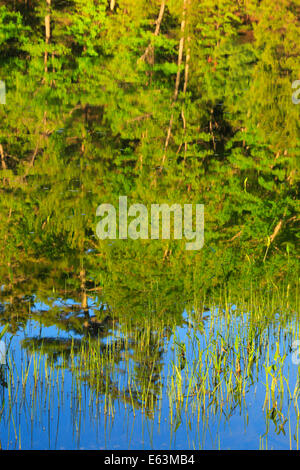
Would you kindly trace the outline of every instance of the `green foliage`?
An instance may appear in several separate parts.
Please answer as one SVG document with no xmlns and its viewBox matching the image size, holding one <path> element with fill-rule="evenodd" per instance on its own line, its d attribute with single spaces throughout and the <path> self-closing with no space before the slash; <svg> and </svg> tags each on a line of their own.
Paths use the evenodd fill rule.
<svg viewBox="0 0 300 470">
<path fill-rule="evenodd" d="M 299 169 L 299 107 L 292 104 L 292 82 L 299 77 L 299 9 L 293 1 L 285 0 L 275 5 L 272 1 L 190 0 L 168 1 L 158 24 L 162 1 L 119 0 L 111 12 L 107 0 L 52 0 L 50 8 L 45 0 L 29 2 L 0 3 L 0 79 L 7 83 L 7 104 L 0 107 L 1 135 L 0 206 L 3 276 L 7 281 L 11 276 L 11 265 L 7 266 L 7 259 L 16 267 L 21 259 L 61 262 L 62 273 L 71 266 L 76 269 L 86 262 L 87 278 L 106 287 L 114 295 L 125 274 L 136 273 L 131 289 L 140 297 L 145 296 L 145 289 L 138 289 L 140 279 L 149 290 L 149 299 L 153 293 L 153 279 L 162 271 L 161 296 L 169 289 L 171 279 L 176 278 L 174 296 L 195 282 L 197 286 L 213 287 L 225 281 L 243 276 L 293 278 L 298 269 Z M 117 203 L 119 195 L 127 195 L 132 202 L 205 203 L 205 247 L 198 253 L 186 253 L 183 244 L 174 241 L 153 243 L 116 243 L 111 246 L 95 239 L 96 209 L 101 202 Z M 45 38 L 45 21 L 50 18 L 50 39 Z M 129 293 L 119 289 L 120 299 Z"/>
</svg>

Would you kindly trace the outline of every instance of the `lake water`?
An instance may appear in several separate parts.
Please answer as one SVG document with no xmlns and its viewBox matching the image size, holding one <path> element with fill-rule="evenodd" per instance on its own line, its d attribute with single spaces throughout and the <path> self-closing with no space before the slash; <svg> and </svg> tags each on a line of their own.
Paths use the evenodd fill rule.
<svg viewBox="0 0 300 470">
<path fill-rule="evenodd" d="M 1 383 L 0 441 L 3 449 L 254 449 L 299 449 L 299 366 L 294 362 L 297 358 L 293 346 L 299 327 L 296 312 L 275 312 L 270 319 L 262 321 L 258 313 L 233 304 L 186 310 L 182 312 L 181 320 L 167 325 L 148 322 L 127 322 L 111 317 L 105 306 L 99 306 L 105 321 L 89 321 L 84 335 L 78 334 L 67 320 L 66 308 L 79 307 L 71 298 L 54 302 L 55 316 L 65 320 L 65 329 L 51 323 L 51 309 L 37 300 L 32 307 L 33 314 L 19 324 L 15 334 L 5 333 L 4 338 L 7 349 L 7 367 L 1 369 Z M 99 313 L 96 296 L 88 307 L 88 314 L 92 318 Z M 84 324 L 88 315 L 78 312 L 76 320 Z"/>
</svg>

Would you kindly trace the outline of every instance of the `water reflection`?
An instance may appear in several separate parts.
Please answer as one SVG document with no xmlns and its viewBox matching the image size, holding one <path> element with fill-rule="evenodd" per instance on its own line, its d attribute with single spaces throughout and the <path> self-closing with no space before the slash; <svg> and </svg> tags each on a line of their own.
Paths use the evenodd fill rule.
<svg viewBox="0 0 300 470">
<path fill-rule="evenodd" d="M 216 302 L 196 308 L 190 304 L 176 320 L 174 316 L 136 318 L 116 312 L 96 296 L 84 308 L 69 299 L 59 299 L 50 307 L 38 302 L 32 304 L 32 313 L 18 319 L 18 330 L 5 334 L 5 340 L 8 345 L 8 370 L 1 375 L 1 397 L 2 405 L 0 427 L 2 448 L 135 448 L 177 448 L 298 448 L 299 414 L 298 404 L 299 384 L 298 368 L 291 362 L 291 344 L 299 333 L 298 317 L 292 304 L 288 308 L 281 296 L 271 297 L 273 303 L 248 303 L 247 296 L 237 304 L 231 303 L 229 298 L 221 305 L 221 297 Z M 3 305 L 2 325 L 11 309 L 7 303 Z M 270 313 L 265 317 L 265 309 Z"/>
</svg>

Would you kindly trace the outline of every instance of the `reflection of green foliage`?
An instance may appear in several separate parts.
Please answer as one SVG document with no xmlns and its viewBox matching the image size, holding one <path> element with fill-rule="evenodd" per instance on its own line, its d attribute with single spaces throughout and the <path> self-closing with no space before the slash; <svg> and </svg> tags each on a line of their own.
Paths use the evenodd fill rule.
<svg viewBox="0 0 300 470">
<path fill-rule="evenodd" d="M 299 383 L 290 384 L 286 374 L 287 356 L 290 346 L 299 333 L 299 296 L 293 298 L 288 288 L 284 290 L 274 285 L 269 291 L 255 290 L 252 286 L 215 293 L 205 304 L 195 297 L 192 304 L 186 305 L 186 320 L 175 321 L 174 316 L 155 317 L 150 314 L 134 318 L 121 309 L 119 317 L 102 305 L 99 310 L 94 307 L 95 316 L 89 317 L 89 321 L 101 325 L 96 335 L 73 329 L 74 324 L 82 325 L 88 318 L 87 312 L 83 317 L 81 306 L 71 302 L 42 311 L 33 311 L 32 315 L 41 325 L 40 335 L 34 336 L 27 335 L 22 342 L 23 358 L 21 364 L 15 364 L 13 350 L 9 355 L 9 369 L 7 373 L 7 385 L 10 391 L 3 419 L 13 420 L 14 404 L 20 400 L 22 412 L 27 413 L 22 407 L 27 401 L 19 399 L 30 394 L 33 405 L 32 410 L 39 415 L 40 407 L 48 405 L 48 411 L 57 398 L 60 407 L 69 406 L 76 412 L 87 412 L 86 406 L 98 418 L 104 413 L 107 418 L 112 420 L 120 405 L 135 416 L 141 414 L 152 422 L 159 421 L 163 400 L 168 399 L 170 432 L 176 433 L 186 417 L 190 421 L 202 419 L 204 430 L 212 418 L 225 419 L 225 424 L 238 411 L 248 413 L 246 401 L 257 385 L 264 386 L 265 395 L 266 436 L 272 420 L 277 434 L 285 433 L 287 402 L 289 403 L 289 418 L 297 412 L 297 399 L 299 392 Z M 53 337 L 43 337 L 42 327 L 55 324 L 64 334 Z M 28 313 L 19 314 L 19 322 L 27 323 Z M 113 317 L 114 322 L 109 322 L 108 310 Z M 66 330 L 71 336 L 65 338 Z"/>
<path fill-rule="evenodd" d="M 160 2 L 122 0 L 112 13 L 106 1 L 72 0 L 67 4 L 53 0 L 51 6 L 51 38 L 46 48 L 43 33 L 47 2 L 33 2 L 34 8 L 29 8 L 18 2 L 0 7 L 1 30 L 7 41 L 1 42 L 1 78 L 8 83 L 7 105 L 0 107 L 1 130 L 0 217 L 0 274 L 7 295 L 13 292 L 30 297 L 38 292 L 41 300 L 68 292 L 84 307 L 85 295 L 97 288 L 113 308 L 142 315 L 146 310 L 161 315 L 181 311 L 186 299 L 192 300 L 195 292 L 204 293 L 241 278 L 269 283 L 271 279 L 292 282 L 298 269 L 299 108 L 291 103 L 291 84 L 299 72 L 299 27 L 297 6 L 289 0 L 280 3 L 274 12 L 271 0 L 240 2 L 222 0 L 216 5 L 211 0 L 178 2 L 170 1 L 164 13 L 158 34 L 154 35 L 153 20 L 159 13 Z M 129 203 L 201 203 L 205 203 L 205 247 L 198 252 L 186 252 L 183 241 L 99 241 L 95 235 L 97 205 L 103 202 L 118 203 L 118 196 L 127 194 Z M 180 79 L 173 103 L 175 77 L 178 71 L 178 53 L 184 4 L 187 8 Z M 171 118 L 171 133 L 162 163 Z M 44 65 L 47 48 L 47 70 Z"/>
<path fill-rule="evenodd" d="M 200 313 L 208 300 L 228 314 L 228 291 L 241 310 L 245 304 L 252 317 L 246 335 L 210 337 L 210 353 L 204 356 L 199 344 L 199 354 L 211 373 L 207 374 L 197 358 L 192 379 L 185 342 L 178 342 L 170 382 L 170 403 L 175 403 L 174 429 L 180 426 L 184 403 L 208 403 L 218 410 L 222 378 L 232 403 L 226 411 L 228 418 L 241 403 L 244 390 L 255 382 L 256 368 L 265 357 L 263 338 L 278 312 L 285 314 L 282 323 L 297 310 L 297 287 L 299 268 L 299 106 L 293 105 L 291 83 L 299 77 L 300 63 L 299 38 L 299 8 L 295 1 L 251 0 L 236 2 L 232 0 L 168 0 L 159 25 L 160 0 L 119 0 L 111 12 L 108 0 L 52 0 L 49 10 L 46 1 L 10 2 L 0 0 L 0 80 L 6 81 L 7 104 L 0 107 L 0 325 L 8 325 L 9 333 L 17 333 L 31 317 L 45 327 L 54 326 L 77 339 L 27 338 L 22 345 L 28 352 L 49 358 L 51 366 L 68 370 L 76 376 L 77 384 L 87 383 L 96 395 L 105 394 L 107 411 L 116 399 L 152 417 L 162 389 L 163 345 L 171 339 L 173 328 L 185 325 L 181 312 L 186 310 L 195 330 L 204 337 L 206 319 Z M 135 203 L 200 204 L 205 204 L 205 246 L 198 252 L 185 251 L 185 240 L 98 240 L 95 235 L 97 206 L 102 203 L 118 204 L 119 195 L 128 195 L 128 205 Z M 279 433 L 286 422 L 272 389 L 272 402 L 265 414 Z M 280 380 L 281 366 L 266 364 L 271 380 Z M 120 387 L 119 378 L 125 363 L 131 375 Z M 45 41 L 45 16 L 50 14 L 50 39 Z M 121 339 L 109 342 L 114 329 L 121 332 Z"/>
</svg>

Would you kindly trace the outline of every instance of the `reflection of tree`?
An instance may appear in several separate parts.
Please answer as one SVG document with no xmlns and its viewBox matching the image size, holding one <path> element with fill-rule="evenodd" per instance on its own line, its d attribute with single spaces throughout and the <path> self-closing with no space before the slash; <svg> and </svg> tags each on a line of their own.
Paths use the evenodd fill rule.
<svg viewBox="0 0 300 470">
<path fill-rule="evenodd" d="M 213 0 L 175 2 L 166 9 L 162 1 L 161 12 L 155 2 L 127 0 L 130 7 L 114 9 L 113 15 L 107 11 L 103 2 L 81 1 L 52 2 L 51 18 L 55 18 L 48 46 L 55 48 L 47 53 L 47 74 L 40 49 L 40 32 L 44 25 L 44 14 L 19 2 L 1 2 L 0 26 L 4 26 L 8 39 L 0 45 L 4 78 L 12 76 L 10 103 L 0 109 L 1 130 L 0 217 L 0 277 L 7 290 L 14 291 L 16 284 L 22 284 L 24 296 L 49 291 L 73 292 L 73 300 L 80 293 L 80 303 L 84 309 L 90 289 L 106 288 L 121 308 L 123 300 L 142 309 L 155 299 L 171 298 L 172 288 L 175 302 L 191 290 L 214 287 L 225 281 L 250 275 L 254 278 L 264 277 L 267 272 L 282 279 L 289 269 L 293 280 L 296 264 L 298 197 L 298 107 L 293 105 L 290 98 L 292 80 L 299 68 L 299 34 L 298 9 L 292 0 L 283 1 L 273 15 L 270 0 L 242 2 L 223 0 L 216 10 Z M 183 243 L 164 240 L 160 243 L 138 241 L 108 244 L 95 238 L 96 208 L 102 201 L 117 205 L 120 194 L 128 195 L 130 203 L 204 203 L 208 210 L 205 216 L 205 245 L 201 253 L 186 253 Z M 159 18 L 154 34 L 155 44 L 149 41 L 149 23 Z M 164 168 L 159 168 L 165 146 Z M 199 24 L 203 26 L 199 37 Z"/>
<path fill-rule="evenodd" d="M 71 371 L 78 380 L 85 383 L 98 394 L 110 397 L 111 401 L 120 400 L 136 409 L 143 409 L 148 416 L 152 415 L 161 392 L 161 374 L 163 366 L 163 347 L 167 337 L 171 334 L 169 329 L 146 330 L 137 326 L 131 326 L 130 330 L 127 326 L 117 325 L 114 321 L 115 336 L 111 336 L 112 318 L 107 316 L 98 326 L 97 333 L 93 330 L 93 335 L 88 334 L 79 338 L 74 338 L 28 337 L 22 341 L 22 348 L 30 353 L 38 353 L 47 356 L 48 361 Z M 118 336 L 117 331 L 121 332 L 125 327 L 128 336 Z M 128 370 L 132 372 L 127 376 Z"/>
<path fill-rule="evenodd" d="M 7 40 L 0 41 L 1 79 L 10 78 L 9 102 L 0 108 L 1 135 L 0 184 L 0 325 L 8 323 L 10 334 L 23 329 L 30 317 L 43 327 L 54 326 L 77 339 L 31 338 L 24 341 L 24 347 L 42 351 L 57 361 L 64 357 L 80 356 L 83 347 L 98 348 L 105 365 L 104 375 L 93 378 L 87 365 L 86 380 L 117 397 L 121 392 L 112 376 L 113 364 L 120 368 L 125 355 L 133 365 L 133 376 L 139 391 L 126 389 L 123 400 L 135 400 L 136 406 L 157 396 L 163 357 L 162 346 L 169 334 L 170 325 L 182 325 L 182 311 L 189 305 L 194 307 L 226 285 L 239 295 L 240 283 L 247 290 L 253 280 L 266 291 L 267 285 L 279 280 L 288 283 L 291 298 L 298 270 L 299 156 L 299 108 L 291 103 L 291 84 L 299 69 L 299 8 L 293 0 L 278 2 L 274 11 L 271 0 L 239 2 L 221 0 L 216 8 L 214 0 L 169 2 L 167 8 L 164 1 L 129 0 L 109 9 L 108 2 L 88 0 L 51 1 L 51 29 L 47 15 L 47 52 L 41 54 L 40 35 L 45 26 L 45 12 L 35 7 L 40 2 L 5 2 L 0 0 L 0 27 Z M 205 246 L 198 252 L 186 252 L 184 240 L 98 240 L 95 234 L 97 206 L 105 201 L 117 207 L 119 195 L 128 195 L 128 204 L 142 203 L 148 207 L 154 203 L 205 204 Z M 105 343 L 115 327 L 125 331 L 131 348 L 119 341 L 110 352 Z M 150 334 L 145 336 L 145 322 L 153 321 Z M 262 328 L 267 328 L 269 319 L 261 319 Z"/>
</svg>

